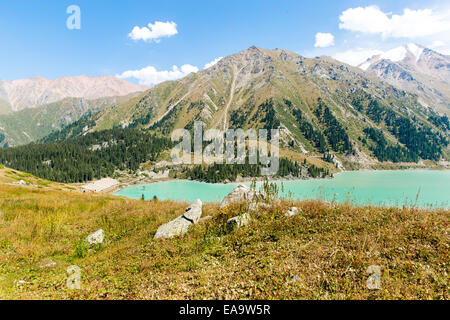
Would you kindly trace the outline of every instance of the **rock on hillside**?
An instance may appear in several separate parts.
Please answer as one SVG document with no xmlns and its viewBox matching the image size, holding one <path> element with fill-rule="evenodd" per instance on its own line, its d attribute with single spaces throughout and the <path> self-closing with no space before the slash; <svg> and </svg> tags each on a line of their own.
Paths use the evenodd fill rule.
<svg viewBox="0 0 450 320">
<path fill-rule="evenodd" d="M 202 213 L 202 203 L 200 200 L 196 200 L 196 202 L 187 208 L 184 214 L 172 221 L 162 225 L 158 229 L 153 239 L 164 238 L 174 238 L 172 237 L 183 235 L 187 232 L 191 225 L 198 223 L 201 217 Z"/>
<path fill-rule="evenodd" d="M 222 209 L 234 203 L 247 202 L 252 202 L 257 200 L 257 199 L 262 197 L 262 194 L 244 185 L 240 185 L 236 188 L 225 197 L 222 201 L 220 205 L 220 209 Z"/>
</svg>

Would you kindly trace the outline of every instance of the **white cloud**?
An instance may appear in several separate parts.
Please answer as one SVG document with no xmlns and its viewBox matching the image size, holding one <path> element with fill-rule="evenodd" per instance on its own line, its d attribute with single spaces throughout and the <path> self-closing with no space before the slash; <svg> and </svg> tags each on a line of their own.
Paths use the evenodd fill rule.
<svg viewBox="0 0 450 320">
<path fill-rule="evenodd" d="M 446 10 L 442 12 L 438 13 L 430 9 L 413 10 L 405 8 L 403 14 L 399 15 L 385 13 L 375 6 L 350 8 L 341 13 L 339 28 L 346 30 L 371 34 L 377 34 L 381 35 L 385 38 L 411 38 L 426 37 L 444 33 L 450 32 L 450 11 Z"/>
<path fill-rule="evenodd" d="M 139 84 L 152 86 L 160 83 L 166 81 L 181 79 L 191 73 L 200 71 L 197 67 L 187 64 L 180 67 L 174 66 L 173 65 L 172 70 L 166 70 L 158 71 L 154 66 L 149 66 L 139 70 L 134 70 L 126 71 L 116 77 L 123 79 L 133 78 L 138 80 Z"/>
<path fill-rule="evenodd" d="M 442 54 L 446 55 L 450 55 L 450 46 L 446 44 L 449 42 L 445 42 L 440 40 L 434 40 L 428 47 Z"/>
<path fill-rule="evenodd" d="M 330 33 L 317 33 L 315 37 L 316 39 L 315 45 L 313 46 L 322 48 L 327 47 L 334 46 L 334 36 Z"/>
<path fill-rule="evenodd" d="M 204 69 L 207 69 L 213 66 L 218 63 L 222 58 L 223 60 L 223 57 L 218 57 L 220 58 L 217 58 L 214 60 L 204 65 Z"/>
<path fill-rule="evenodd" d="M 131 39 L 136 40 L 152 41 L 159 42 L 161 37 L 170 37 L 174 35 L 178 34 L 177 28 L 177 24 L 174 22 L 163 22 L 157 21 L 153 24 L 149 22 L 148 27 L 141 27 L 135 26 L 132 30 L 128 35 Z"/>
<path fill-rule="evenodd" d="M 374 57 L 372 56 L 383 54 L 383 51 L 371 49 L 356 48 L 358 49 L 348 50 L 343 52 L 339 52 L 337 53 L 333 56 L 335 59 L 353 66 L 357 66 L 361 64 L 367 60 L 369 58 Z"/>
<path fill-rule="evenodd" d="M 429 47 L 433 49 L 434 49 L 438 48 L 443 47 L 445 46 L 445 42 L 437 40 L 438 41 L 434 41 Z"/>
</svg>

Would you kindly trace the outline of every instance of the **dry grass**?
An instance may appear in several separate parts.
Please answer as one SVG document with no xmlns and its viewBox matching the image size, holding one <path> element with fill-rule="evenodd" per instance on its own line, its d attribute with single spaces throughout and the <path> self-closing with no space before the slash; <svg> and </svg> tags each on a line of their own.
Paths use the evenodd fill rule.
<svg viewBox="0 0 450 320">
<path fill-rule="evenodd" d="M 26 184 L 25 186 L 29 188 L 35 189 L 36 188 L 40 189 L 53 190 L 80 190 L 79 186 L 54 182 L 47 180 L 39 178 L 31 174 L 22 172 L 12 169 L 0 165 L 0 184 L 8 184 L 13 185 L 17 183 L 22 180 Z"/>
<path fill-rule="evenodd" d="M 182 214 L 186 204 L 163 201 L 134 201 L 106 195 L 84 194 L 62 191 L 49 191 L 4 185 L 0 185 L 0 298 L 7 299 L 348 299 L 448 299 L 449 210 L 392 209 L 372 207 L 358 208 L 345 205 L 332 205 L 316 202 L 304 202 L 296 204 L 304 212 L 292 218 L 284 218 L 283 214 L 292 203 L 285 202 L 256 214 L 251 224 L 228 234 L 224 228 L 225 220 L 246 209 L 238 205 L 221 212 L 215 204 L 204 205 L 204 216 L 213 215 L 212 219 L 192 227 L 186 237 L 154 241 L 153 236 L 160 225 Z M 74 264 L 82 269 L 82 290 L 66 290 L 67 267 Z M 381 289 L 373 291 L 366 288 L 367 268 L 371 265 L 379 265 L 382 271 Z M 89 251 L 83 241 L 87 235 L 101 228 L 106 231 L 106 243 Z M 55 266 L 44 268 L 40 265 L 56 262 Z M 16 280 L 25 280 L 19 286 Z"/>
</svg>

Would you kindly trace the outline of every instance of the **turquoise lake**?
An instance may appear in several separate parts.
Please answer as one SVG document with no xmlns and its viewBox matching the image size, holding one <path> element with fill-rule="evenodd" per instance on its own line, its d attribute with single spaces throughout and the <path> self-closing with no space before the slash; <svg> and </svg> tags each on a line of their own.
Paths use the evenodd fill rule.
<svg viewBox="0 0 450 320">
<path fill-rule="evenodd" d="M 283 197 L 298 200 L 314 199 L 341 202 L 349 202 L 356 205 L 373 205 L 392 206 L 415 205 L 419 207 L 450 208 L 450 170 L 443 171 L 421 170 L 399 170 L 397 171 L 353 171 L 336 174 L 333 179 L 299 180 L 276 181 L 280 188 L 283 184 L 284 190 Z M 147 200 L 156 195 L 160 200 L 174 200 L 188 202 L 200 199 L 204 202 L 219 202 L 239 184 L 244 184 L 250 186 L 251 182 L 243 183 L 213 184 L 179 180 L 142 185 L 129 186 L 115 194 L 139 200 L 143 194 Z M 261 183 L 257 183 L 258 189 Z"/>
</svg>

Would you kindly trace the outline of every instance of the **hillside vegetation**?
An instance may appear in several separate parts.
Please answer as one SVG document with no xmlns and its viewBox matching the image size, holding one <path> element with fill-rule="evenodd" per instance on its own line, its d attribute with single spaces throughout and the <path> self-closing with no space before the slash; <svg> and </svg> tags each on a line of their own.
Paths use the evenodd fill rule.
<svg viewBox="0 0 450 320">
<path fill-rule="evenodd" d="M 392 86 L 367 73 L 327 57 L 312 59 L 302 57 L 286 50 L 268 50 L 252 47 L 224 58 L 211 68 L 191 74 L 180 80 L 161 83 L 142 94 L 124 102 L 103 108 L 98 112 L 86 115 L 78 121 L 67 126 L 61 131 L 44 138 L 45 142 L 56 142 L 83 135 L 88 132 L 107 130 L 118 127 L 140 128 L 161 134 L 168 137 L 174 129 L 184 128 L 193 131 L 194 121 L 202 121 L 207 129 L 280 129 L 280 149 L 311 157 L 322 158 L 346 169 L 372 168 L 384 162 L 396 163 L 449 160 L 448 145 L 449 129 L 447 116 L 438 114 L 430 107 L 422 105 L 418 96 Z"/>
<path fill-rule="evenodd" d="M 141 94 L 124 98 L 87 103 L 69 99 L 67 109 L 80 111 L 68 121 L 55 125 L 55 121 L 64 120 L 57 111 L 59 103 L 28 113 L 31 118 L 23 117 L 28 122 L 39 123 L 39 130 L 45 127 L 48 135 L 33 144 L 0 150 L 0 164 L 47 179 L 66 183 L 80 182 L 126 174 L 134 175 L 143 170 L 163 170 L 157 163 L 165 161 L 172 177 L 210 182 L 224 182 L 259 176 L 258 167 L 249 165 L 175 167 L 167 163 L 173 145 L 169 139 L 174 129 L 188 129 L 193 134 L 195 121 L 202 121 L 205 129 L 217 129 L 223 132 L 228 129 L 268 129 L 279 129 L 280 135 L 280 151 L 281 167 L 277 177 L 296 178 L 327 177 L 337 171 L 365 169 L 413 167 L 449 167 L 449 122 L 447 116 L 437 114 L 432 108 L 423 106 L 417 96 L 394 87 L 361 70 L 326 57 L 310 59 L 282 49 L 270 50 L 253 47 L 226 57 L 212 67 L 189 75 L 182 79 L 162 83 Z M 11 138 L 0 132 L 0 146 L 8 146 Z M 18 135 L 31 135 L 22 130 L 27 127 L 23 123 L 15 128 Z M 18 123 L 15 121 L 3 121 L 0 115 L 0 123 Z M 62 130 L 51 132 L 54 127 Z"/>
<path fill-rule="evenodd" d="M 247 299 L 448 299 L 449 210 L 422 210 L 407 208 L 356 207 L 308 201 L 294 204 L 303 211 L 290 219 L 283 215 L 294 203 L 287 201 L 259 210 L 250 224 L 230 233 L 224 228 L 227 219 L 243 212 L 246 206 L 238 204 L 220 211 L 217 204 L 203 205 L 203 216 L 212 215 L 210 219 L 193 226 L 184 237 L 164 240 L 152 240 L 159 226 L 181 215 L 188 204 L 165 201 L 138 201 L 100 194 L 82 194 L 78 192 L 42 190 L 2 184 L 0 190 L 0 299 Z M 66 289 L 67 267 L 77 265 L 81 270 L 81 290 Z M 366 272 L 371 264 L 381 267 L 381 290 L 370 290 L 365 286 L 369 276 Z M 89 250 L 84 239 L 97 229 L 104 229 L 107 241 Z"/>
<path fill-rule="evenodd" d="M 78 190 L 78 187 L 61 183 L 54 182 L 37 177 L 31 174 L 22 172 L 5 167 L 0 164 L 0 187 L 3 187 L 5 185 L 13 185 L 23 183 L 23 187 L 32 189 L 34 188 L 46 190 Z"/>
<path fill-rule="evenodd" d="M 18 111 L 7 114 L 0 114 L 0 147 L 15 146 L 27 144 L 36 141 L 45 137 L 53 132 L 57 132 L 64 129 L 84 116 L 86 117 L 103 109 L 127 101 L 136 95 L 136 93 L 120 97 L 111 97 L 89 100 L 82 98 L 67 98 L 60 101 L 40 106 L 35 108 Z"/>
<path fill-rule="evenodd" d="M 67 183 L 83 182 L 114 175 L 115 169 L 136 171 L 143 162 L 156 160 L 160 152 L 170 147 L 171 143 L 170 139 L 136 129 L 126 129 L 116 128 L 99 132 L 95 132 L 57 143 L 39 143 L 0 150 L 0 162 L 14 169 L 24 171 L 49 180 Z"/>
</svg>

